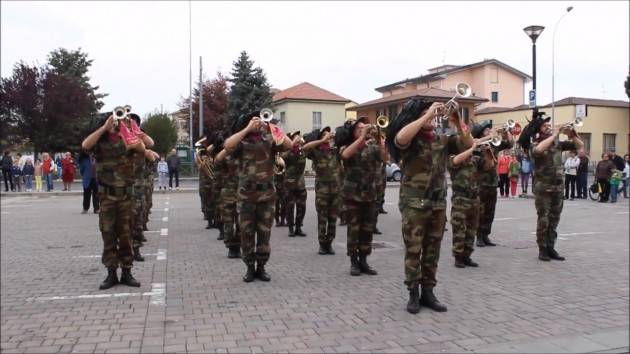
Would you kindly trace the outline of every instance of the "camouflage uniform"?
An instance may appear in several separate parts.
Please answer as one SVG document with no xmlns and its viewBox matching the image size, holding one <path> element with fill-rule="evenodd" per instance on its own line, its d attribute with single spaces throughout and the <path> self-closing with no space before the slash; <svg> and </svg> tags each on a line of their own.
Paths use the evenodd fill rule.
<svg viewBox="0 0 630 354">
<path fill-rule="evenodd" d="M 399 207 L 402 217 L 402 233 L 406 249 L 405 258 L 405 283 L 410 291 L 420 285 L 424 288 L 432 288 L 437 284 L 436 276 L 441 244 L 446 221 L 446 201 L 447 189 L 445 173 L 449 152 L 462 151 L 458 147 L 459 136 L 434 135 L 432 139 L 417 135 L 408 147 L 399 147 L 401 151 L 400 166 L 402 173 L 399 202 Z"/>
<path fill-rule="evenodd" d="M 286 216 L 289 227 L 293 227 L 295 225 L 297 229 L 302 226 L 305 215 L 307 194 L 305 186 L 304 174 L 306 158 L 301 147 L 296 151 L 290 151 L 284 154 L 283 158 L 286 166 L 284 187 L 285 185 L 287 196 L 287 212 Z"/>
<path fill-rule="evenodd" d="M 212 179 L 206 174 L 202 168 L 199 168 L 199 193 L 201 205 L 201 210 L 204 216 L 204 219 L 207 220 L 212 221 L 211 214 L 211 198 L 210 198 L 212 190 Z M 207 159 L 207 156 L 202 156 L 201 159 Z"/>
<path fill-rule="evenodd" d="M 448 161 L 448 168 L 451 179 L 452 189 L 453 193 L 451 199 L 451 220 L 453 239 L 452 241 L 453 245 L 452 252 L 454 257 L 470 257 L 474 249 L 474 245 L 479 219 L 479 176 L 480 172 L 483 168 L 484 161 L 481 156 L 475 155 L 471 156 L 464 162 L 456 166 L 452 163 L 456 155 L 451 155 Z"/>
<path fill-rule="evenodd" d="M 255 262 L 260 266 L 266 264 L 270 255 L 270 247 L 269 243 L 274 212 L 276 194 L 273 182 L 275 158 L 275 153 L 282 147 L 276 145 L 270 132 L 265 132 L 258 134 L 250 134 L 239 143 L 237 156 L 239 161 L 238 172 L 238 191 L 237 195 L 238 225 L 241 238 L 242 258 L 246 265 L 253 266 Z"/>
<path fill-rule="evenodd" d="M 385 191 L 386 185 L 386 179 L 385 163 L 380 163 L 380 168 L 377 168 L 376 183 L 376 198 L 374 212 L 374 225 L 375 231 L 378 221 L 378 216 L 380 212 L 381 207 L 384 202 Z"/>
<path fill-rule="evenodd" d="M 367 144 L 353 156 L 343 162 L 345 169 L 342 193 L 344 201 L 348 226 L 347 227 L 347 255 L 351 257 L 359 255 L 364 256 L 370 255 L 372 250 L 372 238 L 374 225 L 373 218 L 376 196 L 376 186 L 377 170 L 381 162 L 380 147 L 374 144 Z"/>
<path fill-rule="evenodd" d="M 211 180 L 211 187 L 209 192 L 206 196 L 206 207 L 209 213 L 210 220 L 214 220 L 216 225 L 222 233 L 220 204 L 221 200 L 221 191 L 224 180 L 223 176 L 225 168 L 225 160 L 221 163 L 214 163 L 213 168 L 213 176 Z"/>
<path fill-rule="evenodd" d="M 154 186 L 154 175 L 156 168 L 156 161 L 151 161 L 146 158 L 145 177 L 145 206 L 143 224 L 143 230 L 147 230 L 148 216 L 151 212 L 152 206 L 152 197 Z"/>
<path fill-rule="evenodd" d="M 562 151 L 575 150 L 577 146 L 571 141 L 556 141 L 550 148 L 540 153 L 536 152 L 535 147 L 539 144 L 535 143 L 530 147 L 530 155 L 534 162 L 535 185 L 533 190 L 535 195 L 535 204 L 538 216 L 537 223 L 536 237 L 539 248 L 544 248 L 553 249 L 557 238 L 557 234 L 556 229 L 559 223 L 563 205 L 563 193 L 564 189 L 563 176 Z"/>
<path fill-rule="evenodd" d="M 276 189 L 277 197 L 275 207 L 275 214 L 276 224 L 284 225 L 284 222 L 286 218 L 287 210 L 286 205 L 287 195 L 285 185 L 285 172 L 279 173 L 278 174 L 276 170 L 274 173 L 274 184 Z"/>
<path fill-rule="evenodd" d="M 224 243 L 226 247 L 240 247 L 241 243 L 237 221 L 237 214 L 236 210 L 237 202 L 238 172 L 238 160 L 230 155 L 226 155 L 224 162 L 224 175 L 223 182 L 220 194 L 221 204 L 220 202 L 221 217 L 221 221 L 223 225 L 224 237 Z"/>
<path fill-rule="evenodd" d="M 97 163 L 96 168 L 100 202 L 99 225 L 104 245 L 102 259 L 102 263 L 108 267 L 114 267 L 131 268 L 133 264 L 133 258 L 131 228 L 131 218 L 133 206 L 133 199 L 134 167 L 132 159 L 127 156 L 125 145 L 119 137 L 115 143 L 108 137 L 100 139 L 95 146 L 94 151 Z"/>
<path fill-rule="evenodd" d="M 477 234 L 477 238 L 482 240 L 487 239 L 491 232 L 492 224 L 494 219 L 497 200 L 497 194 L 498 178 L 496 168 L 496 158 L 493 164 L 493 168 L 481 172 L 479 177 L 480 179 L 479 195 L 480 201 L 480 210 Z M 491 146 L 492 153 L 496 157 L 500 151 L 512 148 L 514 142 L 508 142 L 504 141 L 497 147 Z M 492 157 L 488 156 L 489 153 L 484 152 L 483 159 L 491 159 Z"/>
<path fill-rule="evenodd" d="M 343 198 L 342 193 L 339 193 L 338 196 L 337 200 L 338 210 L 338 215 L 340 220 L 340 224 L 347 224 L 346 219 L 346 213 L 345 215 L 346 209 L 345 204 Z M 345 168 L 343 160 L 340 160 L 339 169 L 339 185 L 342 186 L 345 178 Z"/>
<path fill-rule="evenodd" d="M 313 161 L 313 168 L 316 173 L 315 186 L 316 200 L 315 202 L 318 220 L 318 239 L 321 245 L 330 245 L 333 241 L 336 235 L 336 224 L 338 212 L 339 180 L 339 170 L 340 168 L 338 152 L 336 147 L 323 146 L 321 145 L 307 152 L 306 156 Z"/>
<path fill-rule="evenodd" d="M 132 225 L 131 227 L 132 231 L 133 245 L 134 248 L 138 247 L 142 247 L 144 235 L 143 234 L 144 215 L 145 205 L 145 164 L 146 166 L 144 153 L 134 152 L 131 157 L 133 161 L 134 171 L 133 198 L 133 210 L 131 220 Z"/>
</svg>

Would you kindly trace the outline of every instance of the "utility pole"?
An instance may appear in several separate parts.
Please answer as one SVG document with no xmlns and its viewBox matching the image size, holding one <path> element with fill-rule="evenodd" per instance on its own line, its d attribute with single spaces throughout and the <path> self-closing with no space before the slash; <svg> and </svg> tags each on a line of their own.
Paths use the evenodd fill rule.
<svg viewBox="0 0 630 354">
<path fill-rule="evenodd" d="M 193 141 L 193 126 L 192 122 L 193 116 L 193 109 L 192 86 L 192 40 L 191 9 L 191 1 L 189 0 L 189 101 L 190 99 L 189 106 L 189 130 L 190 148 L 191 154 L 194 150 Z"/>
<path fill-rule="evenodd" d="M 200 55 L 200 61 L 199 82 L 199 137 L 200 139 L 203 134 L 203 89 L 202 68 L 202 58 Z"/>
</svg>

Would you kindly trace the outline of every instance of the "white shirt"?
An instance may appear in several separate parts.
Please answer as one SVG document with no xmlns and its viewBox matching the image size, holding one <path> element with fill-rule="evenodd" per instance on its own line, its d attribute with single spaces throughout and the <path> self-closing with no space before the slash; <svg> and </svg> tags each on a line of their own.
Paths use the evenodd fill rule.
<svg viewBox="0 0 630 354">
<path fill-rule="evenodd" d="M 577 175 L 577 167 L 579 166 L 580 160 L 577 156 L 575 157 L 570 157 L 566 160 L 564 165 L 565 169 L 565 174 L 572 175 Z"/>
</svg>

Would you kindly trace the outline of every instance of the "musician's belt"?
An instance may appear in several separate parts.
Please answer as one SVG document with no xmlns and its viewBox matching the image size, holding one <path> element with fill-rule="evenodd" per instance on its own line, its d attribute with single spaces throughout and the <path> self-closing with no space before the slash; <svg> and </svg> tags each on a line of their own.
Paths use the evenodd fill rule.
<svg viewBox="0 0 630 354">
<path fill-rule="evenodd" d="M 272 182 L 259 183 L 249 182 L 245 182 L 241 187 L 243 190 L 248 191 L 264 191 L 268 189 L 270 189 L 274 186 Z"/>
<path fill-rule="evenodd" d="M 433 201 L 437 201 L 441 200 L 445 198 L 445 194 L 443 190 L 432 190 L 432 194 L 428 187 L 422 192 L 420 189 L 402 185 L 400 188 L 405 197 L 419 198 L 423 199 L 427 199 Z"/>
<path fill-rule="evenodd" d="M 478 191 L 476 190 L 472 190 L 468 188 L 463 188 L 453 187 L 453 192 L 454 196 L 462 197 L 472 199 L 476 199 L 478 196 Z"/>
<path fill-rule="evenodd" d="M 133 195 L 133 186 L 119 187 L 109 185 L 99 181 L 99 192 L 102 192 L 108 195 L 113 196 L 118 198 L 126 196 L 130 196 Z"/>
</svg>

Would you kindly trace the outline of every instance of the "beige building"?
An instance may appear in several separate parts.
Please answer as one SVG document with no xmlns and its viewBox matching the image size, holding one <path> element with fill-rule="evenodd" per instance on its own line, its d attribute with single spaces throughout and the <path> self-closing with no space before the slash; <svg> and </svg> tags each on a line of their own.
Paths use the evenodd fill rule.
<svg viewBox="0 0 630 354">
<path fill-rule="evenodd" d="M 320 129 L 329 125 L 333 130 L 344 123 L 346 119 L 346 105 L 352 101 L 343 97 L 307 82 L 304 82 L 284 90 L 275 93 L 273 97 L 273 102 L 274 118 L 278 120 L 278 123 L 285 133 L 289 133 L 299 130 L 303 134 L 309 133 L 314 129 Z M 307 165 L 306 169 L 310 171 L 310 161 L 307 161 Z"/>
<path fill-rule="evenodd" d="M 630 150 L 630 103 L 626 101 L 594 99 L 588 98 L 569 97 L 555 102 L 555 125 L 567 123 L 573 120 L 578 116 L 583 116 L 583 126 L 576 129 L 585 143 L 585 150 L 590 157 L 592 161 L 600 161 L 602 152 L 607 151 L 611 147 L 615 147 L 618 154 L 622 156 Z M 508 119 L 516 120 L 523 128 L 531 120 L 532 108 L 523 105 L 513 108 L 492 107 L 478 110 L 476 114 L 476 121 L 488 120 L 492 121 L 494 127 L 502 126 Z M 539 111 L 551 116 L 551 104 L 539 107 Z"/>
</svg>

